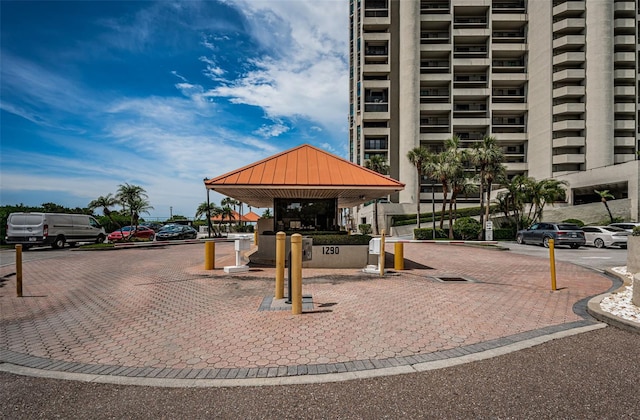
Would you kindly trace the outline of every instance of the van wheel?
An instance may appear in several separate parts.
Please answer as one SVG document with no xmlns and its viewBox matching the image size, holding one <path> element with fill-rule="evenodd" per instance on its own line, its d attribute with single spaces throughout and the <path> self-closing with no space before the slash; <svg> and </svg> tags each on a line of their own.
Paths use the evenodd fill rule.
<svg viewBox="0 0 640 420">
<path fill-rule="evenodd" d="M 103 243 L 105 240 L 105 236 L 101 234 L 97 236 L 96 243 L 98 244 Z"/>
<path fill-rule="evenodd" d="M 64 247 L 65 242 L 65 238 L 62 236 L 58 236 L 52 244 L 52 248 L 54 249 L 58 249 Z"/>
</svg>

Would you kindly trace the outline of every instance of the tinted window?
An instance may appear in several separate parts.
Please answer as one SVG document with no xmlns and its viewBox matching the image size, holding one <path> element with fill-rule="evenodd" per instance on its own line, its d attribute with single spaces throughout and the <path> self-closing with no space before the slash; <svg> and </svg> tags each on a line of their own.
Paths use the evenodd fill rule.
<svg viewBox="0 0 640 420">
<path fill-rule="evenodd" d="M 572 224 L 559 224 L 558 227 L 559 230 L 581 230 L 581 228 L 576 225 Z"/>
<path fill-rule="evenodd" d="M 598 232 L 600 231 L 596 228 L 592 227 L 583 227 L 582 230 L 586 232 Z"/>
</svg>

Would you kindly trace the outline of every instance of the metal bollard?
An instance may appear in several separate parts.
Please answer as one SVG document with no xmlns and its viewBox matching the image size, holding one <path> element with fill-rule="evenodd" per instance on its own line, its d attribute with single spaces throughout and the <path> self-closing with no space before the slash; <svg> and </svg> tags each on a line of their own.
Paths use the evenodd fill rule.
<svg viewBox="0 0 640 420">
<path fill-rule="evenodd" d="M 381 230 L 381 234 L 380 253 L 379 257 L 380 277 L 384 276 L 385 268 L 385 255 L 386 257 L 385 248 L 385 230 L 383 229 Z"/>
<path fill-rule="evenodd" d="M 276 235 L 276 270 L 275 299 L 284 299 L 284 282 L 285 260 L 285 256 L 286 234 L 283 232 L 278 232 Z"/>
<path fill-rule="evenodd" d="M 557 290 L 556 285 L 556 279 L 555 258 L 554 243 L 554 239 L 549 239 L 549 250 L 550 260 L 551 282 L 551 287 L 552 291 L 556 291 Z"/>
<path fill-rule="evenodd" d="M 17 297 L 23 297 L 22 284 L 22 245 L 19 244 L 15 246 L 16 252 L 16 283 Z"/>
<path fill-rule="evenodd" d="M 256 229 L 254 232 L 254 245 L 258 246 L 258 232 Z"/>
<path fill-rule="evenodd" d="M 396 242 L 394 245 L 394 269 L 397 270 L 404 270 L 404 257 L 403 246 L 404 244 L 400 242 Z"/>
<path fill-rule="evenodd" d="M 292 283 L 292 294 L 291 298 L 292 304 L 292 315 L 302 314 L 302 236 L 299 234 L 293 234 L 291 238 L 291 271 L 292 275 L 290 280 Z"/>
<path fill-rule="evenodd" d="M 215 267 L 215 242 L 211 241 L 206 241 L 205 244 L 205 270 L 213 270 Z"/>
</svg>

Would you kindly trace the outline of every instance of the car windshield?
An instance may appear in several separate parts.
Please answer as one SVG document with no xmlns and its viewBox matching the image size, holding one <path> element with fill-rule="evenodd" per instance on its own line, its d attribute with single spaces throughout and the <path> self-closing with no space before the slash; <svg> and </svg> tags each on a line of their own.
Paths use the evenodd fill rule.
<svg viewBox="0 0 640 420">
<path fill-rule="evenodd" d="M 162 232 L 176 232 L 181 230 L 181 227 L 179 226 L 170 226 L 162 229 Z"/>
</svg>

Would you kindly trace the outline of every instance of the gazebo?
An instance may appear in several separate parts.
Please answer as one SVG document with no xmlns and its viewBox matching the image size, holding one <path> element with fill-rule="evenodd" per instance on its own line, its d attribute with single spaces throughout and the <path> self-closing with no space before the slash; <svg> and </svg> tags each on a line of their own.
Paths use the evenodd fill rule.
<svg viewBox="0 0 640 420">
<path fill-rule="evenodd" d="M 386 196 L 403 189 L 404 184 L 307 144 L 303 144 L 244 167 L 204 181 L 206 188 L 236 199 L 253 207 L 274 209 L 273 231 L 283 230 L 288 232 L 331 231 L 340 229 L 338 220 L 339 208 L 350 208 L 369 201 Z"/>
</svg>

